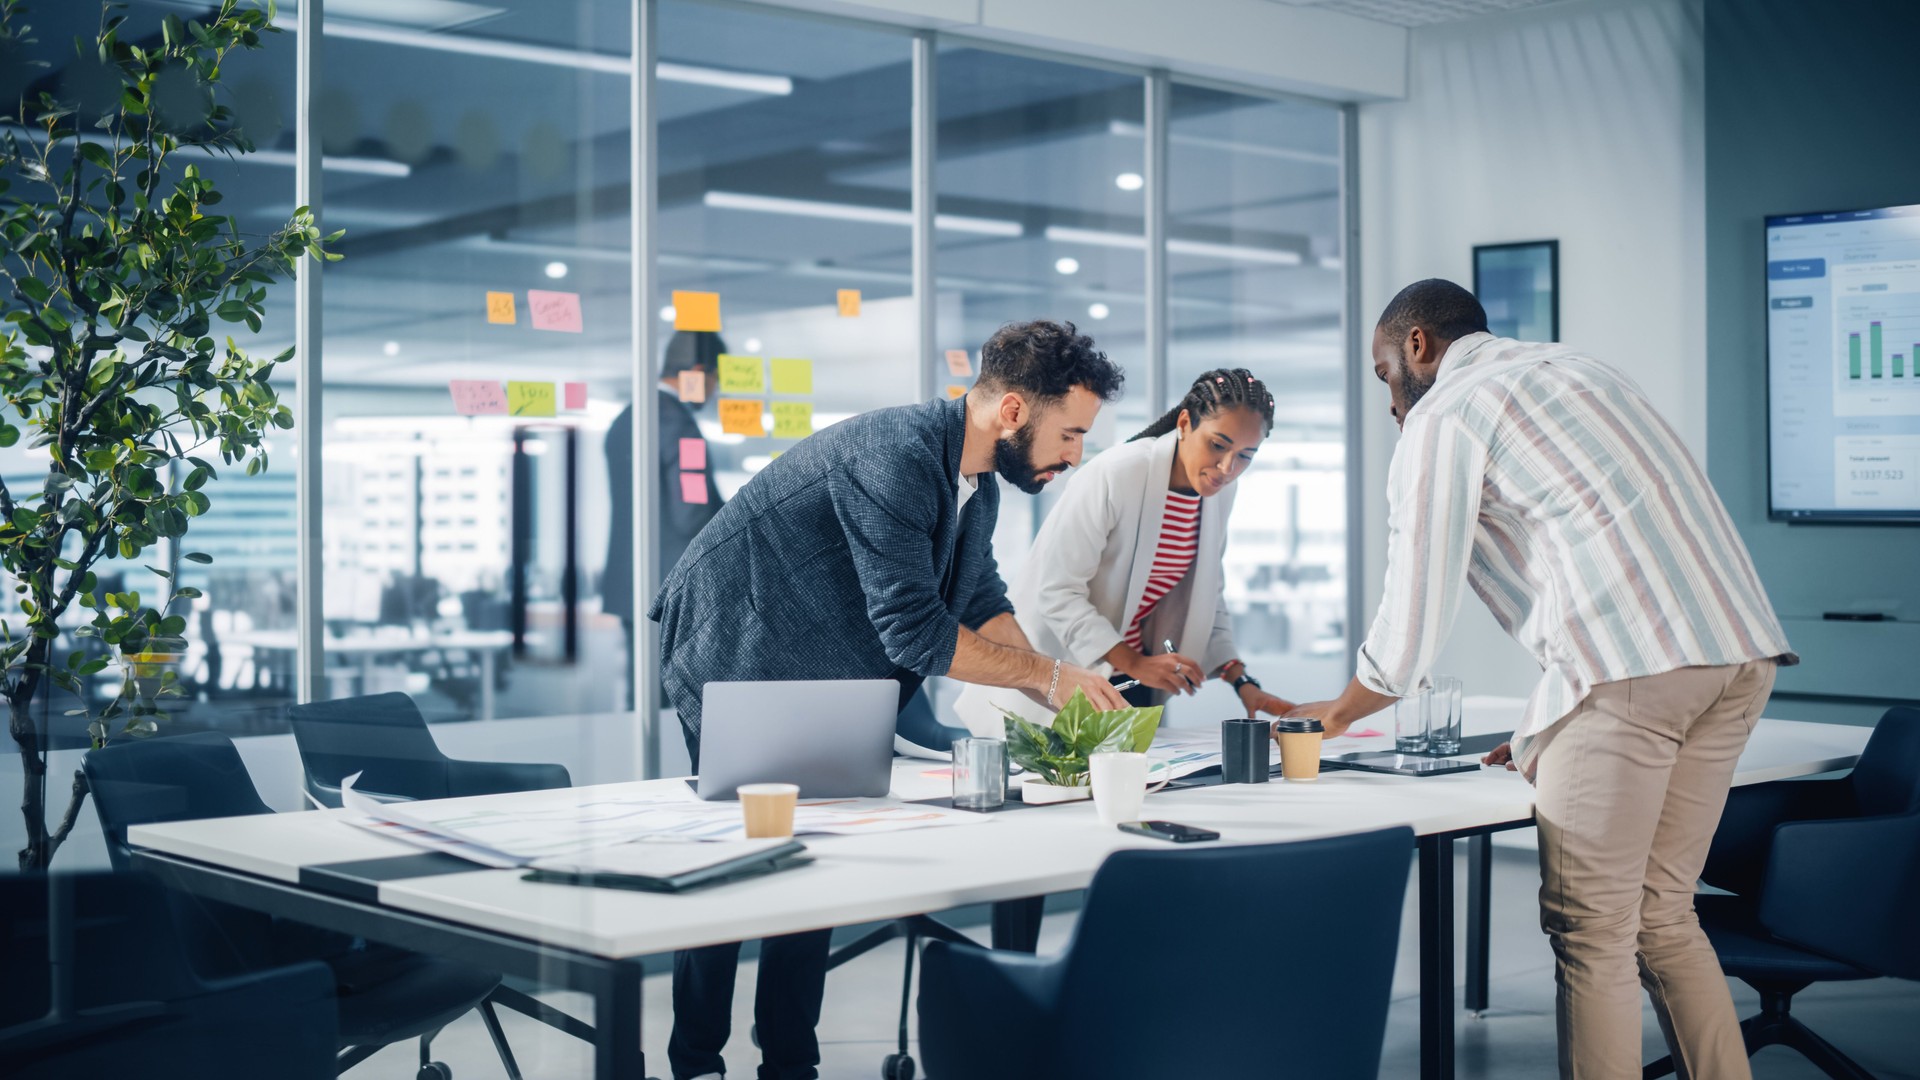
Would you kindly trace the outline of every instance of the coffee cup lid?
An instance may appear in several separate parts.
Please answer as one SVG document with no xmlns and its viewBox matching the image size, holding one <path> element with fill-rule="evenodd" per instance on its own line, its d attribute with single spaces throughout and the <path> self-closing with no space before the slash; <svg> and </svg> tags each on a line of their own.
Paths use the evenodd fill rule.
<svg viewBox="0 0 1920 1080">
<path fill-rule="evenodd" d="M 1264 724 L 1268 721 L 1254 717 L 1237 717 L 1235 718 L 1229 718 L 1223 722 L 1230 724 Z"/>
<path fill-rule="evenodd" d="M 1277 732 L 1286 733 L 1324 733 L 1324 726 L 1319 719 L 1311 718 L 1301 718 L 1299 719 L 1283 719 L 1274 722 L 1274 728 Z"/>
</svg>

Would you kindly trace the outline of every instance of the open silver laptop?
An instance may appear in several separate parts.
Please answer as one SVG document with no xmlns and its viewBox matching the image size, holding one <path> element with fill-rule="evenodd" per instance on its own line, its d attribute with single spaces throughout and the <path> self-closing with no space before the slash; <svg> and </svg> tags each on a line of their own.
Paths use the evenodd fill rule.
<svg viewBox="0 0 1920 1080">
<path fill-rule="evenodd" d="M 830 681 L 711 682 L 704 687 L 697 794 L 704 799 L 731 799 L 742 784 L 769 782 L 796 783 L 805 798 L 887 795 L 890 785 L 894 730 L 899 709 L 900 685 L 891 679 Z"/>
</svg>

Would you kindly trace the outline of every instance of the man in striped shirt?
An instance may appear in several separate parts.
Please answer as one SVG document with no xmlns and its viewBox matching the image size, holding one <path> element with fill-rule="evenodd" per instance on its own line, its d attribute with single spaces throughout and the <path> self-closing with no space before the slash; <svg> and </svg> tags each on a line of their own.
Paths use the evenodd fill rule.
<svg viewBox="0 0 1920 1080">
<path fill-rule="evenodd" d="M 1424 685 L 1469 587 L 1544 669 L 1513 742 L 1487 759 L 1521 769 L 1537 785 L 1542 921 L 1556 952 L 1562 1077 L 1623 1079 L 1640 1076 L 1641 1016 L 1637 979 L 1649 992 L 1682 1077 L 1742 1078 L 1751 1075 L 1726 981 L 1693 912 L 1692 897 L 1739 756 L 1770 692 L 1778 663 L 1796 663 L 1741 541 L 1702 470 L 1637 387 L 1617 370 L 1566 347 L 1495 338 L 1473 294 L 1449 281 L 1426 280 L 1407 287 L 1387 306 L 1372 340 L 1375 373 L 1387 386 L 1402 436 L 1390 466 L 1388 565 L 1383 601 L 1357 659 L 1357 676 L 1336 701 L 1300 706 L 1293 714 L 1320 717 L 1330 737 Z"/>
</svg>

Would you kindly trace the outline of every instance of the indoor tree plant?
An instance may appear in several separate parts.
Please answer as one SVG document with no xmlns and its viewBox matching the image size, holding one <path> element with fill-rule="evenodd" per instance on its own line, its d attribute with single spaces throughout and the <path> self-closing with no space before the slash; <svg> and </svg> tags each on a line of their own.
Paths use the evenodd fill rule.
<svg viewBox="0 0 1920 1080">
<path fill-rule="evenodd" d="M 87 792 L 78 772 L 58 825 L 47 824 L 47 725 L 34 703 L 54 686 L 80 696 L 90 742 L 150 733 L 166 715 L 164 698 L 179 693 L 171 670 L 154 679 L 156 658 L 180 651 L 187 618 L 175 609 L 200 595 L 155 568 L 162 596 L 151 604 L 136 591 L 102 592 L 94 568 L 104 558 L 138 559 L 165 539 L 177 544 L 210 502 L 202 487 L 217 475 L 215 461 L 256 473 L 267 467 L 263 436 L 294 421 L 268 380 L 293 351 L 257 360 L 215 329 L 220 321 L 260 331 L 267 286 L 291 274 L 302 254 L 325 255 L 315 220 L 304 207 L 266 236 L 242 233 L 238 219 L 216 214 L 220 191 L 185 157 L 246 154 L 254 148 L 220 99 L 221 64 L 233 50 L 259 48 L 274 12 L 220 0 L 216 12 L 191 23 L 170 14 L 138 37 L 115 5 L 105 5 L 94 38 L 46 53 L 70 65 L 68 77 L 44 79 L 0 111 L 0 448 L 25 440 L 36 467 L 45 454 L 45 477 L 34 490 L 0 489 L 0 562 L 17 596 L 18 609 L 0 618 L 0 686 L 24 774 L 22 869 L 45 868 L 68 834 Z M 25 57 L 29 34 L 20 0 L 0 0 L 0 55 Z M 122 692 L 96 712 L 86 708 L 85 683 L 117 664 Z"/>
</svg>

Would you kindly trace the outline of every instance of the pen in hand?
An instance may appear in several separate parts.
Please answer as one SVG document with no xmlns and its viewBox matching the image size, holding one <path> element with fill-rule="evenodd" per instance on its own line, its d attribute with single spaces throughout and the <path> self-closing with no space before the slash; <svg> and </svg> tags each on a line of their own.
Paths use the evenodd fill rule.
<svg viewBox="0 0 1920 1080">
<path fill-rule="evenodd" d="M 1187 685 L 1189 689 L 1193 689 L 1197 686 L 1192 679 L 1188 678 L 1183 668 L 1176 663 L 1175 672 Z M 1171 654 L 1177 651 L 1171 638 L 1163 638 L 1163 652 Z"/>
</svg>

